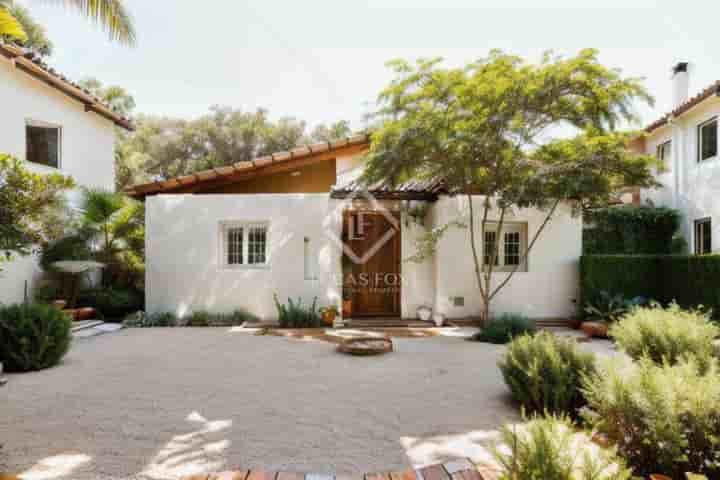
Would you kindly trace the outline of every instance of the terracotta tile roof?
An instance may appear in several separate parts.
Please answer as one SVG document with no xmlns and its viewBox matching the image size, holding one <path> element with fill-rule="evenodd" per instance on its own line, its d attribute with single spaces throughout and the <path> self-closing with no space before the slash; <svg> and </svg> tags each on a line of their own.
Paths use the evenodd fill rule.
<svg viewBox="0 0 720 480">
<path fill-rule="evenodd" d="M 219 181 L 233 182 L 235 180 L 245 180 L 251 175 L 279 167 L 285 167 L 292 168 L 293 164 L 308 159 L 346 150 L 368 147 L 370 142 L 368 134 L 361 134 L 330 142 L 317 143 L 298 147 L 288 151 L 277 152 L 248 161 L 239 162 L 232 165 L 196 172 L 192 174 L 133 186 L 125 190 L 128 195 L 137 198 L 143 198 L 147 196 L 162 193 L 181 193 L 188 188 L 195 188 L 213 184 Z"/>
<path fill-rule="evenodd" d="M 436 200 L 439 195 L 448 192 L 442 180 L 412 180 L 393 186 L 386 182 L 379 182 L 373 185 L 365 186 L 357 181 L 352 181 L 345 185 L 336 186 L 331 193 L 331 198 L 347 198 L 362 192 L 367 192 L 375 198 L 380 199 L 421 200 L 427 200 L 431 201 Z"/>
<path fill-rule="evenodd" d="M 671 118 L 676 118 L 688 111 L 699 104 L 703 101 L 713 96 L 720 95 L 720 79 L 706 88 L 696 95 L 690 98 L 670 112 L 650 124 L 645 128 L 645 132 L 649 133 L 667 124 Z"/>
<path fill-rule="evenodd" d="M 84 104 L 85 111 L 95 113 L 113 122 L 117 125 L 130 131 L 134 131 L 134 126 L 130 120 L 119 113 L 96 97 L 88 90 L 73 82 L 41 61 L 35 54 L 23 48 L 0 41 L 0 54 L 13 62 L 16 68 L 60 91 L 70 97 Z"/>
</svg>

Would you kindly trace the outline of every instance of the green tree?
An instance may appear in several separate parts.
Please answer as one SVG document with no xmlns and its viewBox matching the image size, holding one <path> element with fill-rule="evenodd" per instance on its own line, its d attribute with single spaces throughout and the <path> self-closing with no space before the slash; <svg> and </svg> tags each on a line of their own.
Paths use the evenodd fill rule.
<svg viewBox="0 0 720 480">
<path fill-rule="evenodd" d="M 44 56 L 52 55 L 53 45 L 46 34 L 45 28 L 34 20 L 26 8 L 18 4 L 10 3 L 6 0 L 0 0 L 0 16 L 3 13 L 1 9 L 4 2 L 7 6 L 6 14 L 7 12 L 18 22 L 25 34 L 23 42 L 23 46 L 30 49 L 39 55 Z M 6 35 L 5 40 L 13 40 L 13 35 Z"/>
<path fill-rule="evenodd" d="M 649 166 L 654 161 L 651 157 L 630 153 L 627 148 L 631 134 L 615 132 L 620 123 L 635 120 L 631 105 L 637 100 L 653 102 L 637 78 L 623 78 L 617 70 L 607 68 L 597 61 L 597 51 L 589 49 L 567 59 L 547 53 L 538 64 L 530 64 L 518 57 L 494 51 L 487 57 L 460 68 L 442 68 L 441 59 L 419 60 L 415 66 L 405 61 L 390 62 L 397 76 L 379 96 L 376 117 L 379 127 L 373 134 L 364 179 L 367 183 L 383 181 L 393 185 L 411 178 L 442 180 L 451 194 L 466 196 L 468 238 L 478 289 L 483 302 L 483 320 L 487 322 L 491 302 L 521 266 L 562 202 L 569 202 L 577 213 L 585 206 L 606 204 L 619 186 L 654 186 Z M 498 248 L 484 253 L 488 261 L 480 261 L 476 236 L 494 222 L 499 240 L 509 212 L 520 208 L 535 208 L 545 212 L 544 220 L 521 251 L 520 261 L 502 280 L 493 281 Z M 561 138 L 557 132 L 568 125 L 581 133 L 572 138 Z M 440 235 L 429 235 L 432 248 L 422 245 L 423 251 L 430 251 L 448 225 L 439 227 Z"/>
<path fill-rule="evenodd" d="M 132 19 L 124 4 L 123 0 L 52 0 L 52 2 L 74 10 L 100 26 L 108 35 L 111 40 L 128 45 L 134 45 L 136 36 Z M 0 37 L 10 37 L 20 42 L 28 42 L 28 34 L 23 27 L 22 21 L 13 14 L 13 0 L 0 0 Z"/>
<path fill-rule="evenodd" d="M 21 161 L 7 155 L 0 154 L 0 267 L 2 262 L 11 259 L 13 255 L 26 255 L 30 253 L 32 247 L 44 240 L 42 218 L 46 211 L 62 202 L 62 192 L 74 186 L 72 179 L 58 174 L 43 175 L 31 172 L 24 167 Z"/>
</svg>

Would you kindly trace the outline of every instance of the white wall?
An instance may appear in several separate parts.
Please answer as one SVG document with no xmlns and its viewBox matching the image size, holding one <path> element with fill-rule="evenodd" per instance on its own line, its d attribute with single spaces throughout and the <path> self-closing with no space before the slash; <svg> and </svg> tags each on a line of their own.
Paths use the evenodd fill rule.
<svg viewBox="0 0 720 480">
<path fill-rule="evenodd" d="M 41 121 L 62 126 L 61 157 L 61 168 L 57 170 L 42 165 L 28 164 L 29 168 L 40 173 L 57 171 L 73 177 L 78 185 L 114 189 L 114 136 L 113 123 L 93 113 L 85 112 L 83 105 L 51 87 L 19 70 L 14 69 L 10 61 L 0 56 L 0 151 L 24 159 L 26 147 L 25 126 L 28 120 Z M 0 302 L 8 303 L 22 301 L 25 281 L 32 285 L 41 273 L 34 257 L 25 257 L 3 265 L 0 274 Z M 71 195 L 72 200 L 78 195 Z"/>
<path fill-rule="evenodd" d="M 521 313 L 533 318 L 563 318 L 573 316 L 577 313 L 577 305 L 574 301 L 579 300 L 579 259 L 582 247 L 582 218 L 571 216 L 569 208 L 561 206 L 538 239 L 529 256 L 527 272 L 518 271 L 491 303 L 491 317 L 506 313 Z M 468 229 L 450 228 L 440 241 L 435 257 L 436 309 L 451 318 L 478 316 L 482 310 L 482 303 L 477 284 L 470 246 Z M 463 220 L 467 225 L 468 205 L 466 197 L 442 197 L 433 208 L 434 225 L 439 226 L 454 220 Z M 506 215 L 506 221 L 528 222 L 528 238 L 531 239 L 545 218 L 545 212 L 529 209 L 516 209 L 511 217 Z M 482 259 L 482 237 L 481 233 L 482 197 L 475 197 L 474 204 L 478 254 Z M 509 274 L 497 271 L 493 274 L 495 286 Z M 464 306 L 454 306 L 453 297 L 464 297 Z M 498 220 L 494 213 L 487 218 L 491 220 Z"/>
<path fill-rule="evenodd" d="M 234 195 L 159 195 L 146 199 L 146 298 L 148 312 L 170 311 L 181 316 L 197 309 L 226 313 L 241 306 L 264 319 L 278 318 L 271 295 L 276 291 L 283 302 L 289 296 L 302 298 L 307 303 L 317 296 L 320 306 L 339 303 L 341 291 L 340 246 L 330 239 L 329 233 L 339 237 L 344 203 L 325 194 L 266 194 Z M 530 257 L 529 272 L 517 274 L 494 303 L 493 313 L 520 312 L 535 317 L 565 317 L 573 314 L 578 285 L 578 261 L 581 249 L 581 219 L 570 217 L 564 208 L 548 226 Z M 420 264 L 402 262 L 401 315 L 414 318 L 417 307 L 424 305 L 435 307 L 452 318 L 474 316 L 480 314 L 480 301 L 473 272 L 466 230 L 451 230 L 441 242 L 436 256 Z M 222 221 L 269 221 L 269 267 L 265 269 L 223 269 L 219 261 L 221 244 L 219 226 Z M 429 211 L 427 228 L 463 214 L 463 199 L 443 198 Z M 403 260 L 415 253 L 415 240 L 424 233 L 425 227 L 406 221 L 403 214 L 401 251 Z M 316 280 L 304 280 L 304 237 L 310 238 L 315 253 Z M 531 235 L 542 219 L 539 212 L 521 211 L 516 219 L 528 219 Z M 465 296 L 465 307 L 451 307 L 450 297 Z"/>
<path fill-rule="evenodd" d="M 683 214 L 682 231 L 692 253 L 694 242 L 694 221 L 701 218 L 712 217 L 713 252 L 720 252 L 720 155 L 715 159 L 697 163 L 697 128 L 699 124 L 715 116 L 720 116 L 720 99 L 714 96 L 706 100 L 689 112 L 674 120 L 673 124 L 657 129 L 646 140 L 646 153 L 654 155 L 658 144 L 671 139 L 673 143 L 673 165 L 669 172 L 658 176 L 657 179 L 663 184 L 663 188 L 642 191 L 642 201 L 650 199 L 653 203 L 678 209 Z"/>
</svg>

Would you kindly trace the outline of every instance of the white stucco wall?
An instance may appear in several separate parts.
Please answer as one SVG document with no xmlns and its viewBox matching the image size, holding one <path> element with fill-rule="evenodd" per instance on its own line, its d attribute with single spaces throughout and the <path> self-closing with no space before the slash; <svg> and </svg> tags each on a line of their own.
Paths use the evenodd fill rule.
<svg viewBox="0 0 720 480">
<path fill-rule="evenodd" d="M 671 124 L 655 130 L 646 140 L 646 153 L 654 155 L 658 144 L 672 139 L 672 164 L 668 172 L 657 176 L 658 181 L 664 185 L 661 189 L 643 190 L 642 200 L 650 200 L 656 205 L 666 206 L 678 209 L 683 216 L 682 225 L 682 232 L 692 253 L 694 242 L 694 220 L 712 217 L 712 252 L 720 252 L 720 155 L 715 159 L 697 162 L 697 126 L 710 118 L 720 115 L 720 98 L 713 96 L 700 104 L 689 112 L 675 119 Z"/>
<path fill-rule="evenodd" d="M 73 177 L 79 186 L 90 186 L 114 189 L 114 136 L 113 123 L 93 113 L 85 112 L 83 105 L 40 81 L 13 67 L 9 60 L 0 56 L 0 151 L 24 159 L 26 147 L 25 127 L 27 121 L 39 121 L 61 126 L 61 165 L 59 170 L 40 165 L 27 163 L 29 168 L 40 173 L 56 171 Z M 22 301 L 25 281 L 32 287 L 41 272 L 34 257 L 30 256 L 4 264 L 0 273 L 0 302 L 8 303 Z M 70 194 L 71 200 L 77 199 L 77 194 Z"/>
<path fill-rule="evenodd" d="M 579 259 L 582 247 L 582 218 L 571 216 L 569 208 L 563 206 L 559 208 L 538 239 L 529 256 L 527 272 L 518 271 L 491 303 L 491 317 L 506 313 L 521 313 L 533 318 L 566 318 L 576 314 L 579 285 Z M 477 316 L 482 308 L 470 247 L 468 229 L 450 228 L 439 242 L 435 258 L 436 309 L 451 318 Z M 466 220 L 468 216 L 468 205 L 466 197 L 442 197 L 433 208 L 434 225 L 439 226 L 457 219 Z M 511 216 L 506 216 L 506 221 L 528 223 L 528 241 L 530 241 L 546 216 L 544 212 L 528 209 L 516 209 Z M 474 200 L 478 254 L 482 259 L 482 237 L 481 233 L 482 199 L 477 196 Z M 495 286 L 509 274 L 502 272 L 493 273 Z M 453 297 L 464 297 L 464 306 L 454 306 Z M 488 218 L 493 221 L 498 219 L 494 212 Z"/>
<path fill-rule="evenodd" d="M 170 311 L 181 316 L 195 310 L 226 312 L 241 307 L 265 319 L 278 318 L 271 295 L 276 291 L 283 302 L 289 296 L 309 302 L 317 295 L 320 306 L 338 303 L 341 295 L 340 248 L 327 233 L 340 234 L 343 203 L 324 194 L 274 194 L 236 195 L 159 195 L 146 200 L 146 298 L 148 312 Z M 531 255 L 528 273 L 518 273 L 494 303 L 492 312 L 520 312 L 537 318 L 570 316 L 574 313 L 578 282 L 578 261 L 581 249 L 581 219 L 570 217 L 564 208 L 548 226 Z M 435 307 L 452 319 L 480 314 L 480 301 L 473 272 L 466 230 L 451 230 L 441 242 L 435 256 L 420 264 L 402 261 L 401 316 L 415 317 L 417 307 L 424 305 Z M 224 269 L 220 264 L 220 224 L 227 221 L 269 222 L 269 267 L 262 269 Z M 463 199 L 443 198 L 430 209 L 426 228 L 402 218 L 401 254 L 404 260 L 415 253 L 415 241 L 428 228 L 463 214 Z M 304 237 L 309 238 L 313 247 L 316 279 L 304 279 Z M 531 235 L 542 220 L 541 212 L 521 211 L 514 220 L 527 219 Z M 450 298 L 465 296 L 465 307 L 452 307 Z"/>
</svg>

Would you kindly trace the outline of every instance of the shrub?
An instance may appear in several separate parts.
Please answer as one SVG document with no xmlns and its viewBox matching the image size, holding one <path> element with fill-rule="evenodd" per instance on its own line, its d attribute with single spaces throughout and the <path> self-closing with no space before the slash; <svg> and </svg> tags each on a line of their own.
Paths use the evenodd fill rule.
<svg viewBox="0 0 720 480">
<path fill-rule="evenodd" d="M 486 327 L 472 337 L 473 340 L 483 342 L 498 344 L 504 344 L 510 341 L 515 337 L 527 333 L 533 333 L 537 330 L 534 321 L 521 314 L 513 314 L 507 313 L 489 323 Z"/>
<path fill-rule="evenodd" d="M 50 367 L 58 363 L 68 350 L 71 342 L 72 321 L 70 317 L 56 308 L 42 304 L 19 304 L 0 307 L 0 360 L 8 371 L 25 371 L 38 370 Z"/>
<path fill-rule="evenodd" d="M 276 294 L 274 294 L 274 300 L 278 313 L 279 324 L 281 328 L 307 328 L 318 327 L 322 325 L 321 319 L 316 310 L 317 302 L 317 297 L 315 297 L 312 303 L 308 308 L 304 306 L 301 298 L 298 298 L 297 302 L 293 302 L 292 298 L 288 298 L 288 304 L 284 305 L 280 303 Z"/>
<path fill-rule="evenodd" d="M 720 372 L 716 361 L 712 359 L 706 372 L 701 373 L 694 359 L 684 360 L 675 365 L 658 365 L 645 358 L 636 363 L 621 362 L 616 359 L 586 379 L 584 383 L 588 406 L 582 416 L 600 433 L 617 446 L 620 454 L 627 460 L 635 475 L 645 476 L 651 473 L 661 473 L 674 478 L 682 478 L 685 471 L 704 474 L 711 478 L 720 478 Z"/>
<path fill-rule="evenodd" d="M 507 453 L 495 447 L 491 452 L 501 467 L 501 480 L 533 479 L 552 480 L 625 480 L 630 478 L 630 472 L 625 467 L 624 461 L 618 457 L 614 450 L 603 449 L 592 443 L 588 437 L 581 433 L 575 433 L 573 423 L 565 416 L 534 417 L 526 424 L 519 427 L 504 426 L 501 430 L 501 440 L 507 449 Z"/>
<path fill-rule="evenodd" d="M 609 334 L 624 352 L 634 359 L 646 357 L 658 364 L 665 362 L 672 364 L 689 355 L 696 356 L 701 366 L 705 366 L 714 353 L 714 340 L 720 333 L 720 329 L 711 323 L 707 316 L 697 311 L 684 311 L 674 304 L 666 308 L 638 308 L 610 328 Z"/>
<path fill-rule="evenodd" d="M 113 320 L 122 318 L 129 313 L 143 309 L 143 299 L 140 293 L 130 289 L 120 288 L 109 288 L 105 289 L 99 288 L 82 291 L 78 299 L 78 304 L 95 307 L 107 319 Z"/>
<path fill-rule="evenodd" d="M 238 326 L 248 322 L 253 322 L 258 320 L 258 317 L 242 309 L 237 309 L 230 313 L 211 314 L 209 318 L 209 326 Z"/>
<path fill-rule="evenodd" d="M 152 314 L 146 314 L 143 312 L 138 312 L 125 318 L 122 324 L 127 327 L 143 328 L 152 327 L 173 327 L 180 326 L 180 321 L 172 312 L 160 312 Z"/>
<path fill-rule="evenodd" d="M 498 363 L 504 379 L 514 399 L 530 412 L 565 413 L 575 417 L 578 409 L 584 405 L 585 401 L 581 391 L 581 377 L 594 371 L 594 357 L 591 353 L 579 351 L 572 339 L 564 339 L 558 338 L 547 332 L 542 332 L 534 336 L 524 335 L 516 338 L 509 344 L 505 357 Z"/>
<path fill-rule="evenodd" d="M 194 327 L 208 327 L 210 324 L 210 314 L 206 311 L 194 311 L 187 320 L 187 326 Z"/>
<path fill-rule="evenodd" d="M 631 299 L 628 299 L 619 294 L 613 295 L 605 291 L 601 291 L 595 303 L 588 303 L 585 307 L 584 312 L 591 318 L 607 323 L 615 322 L 628 313 L 634 308 L 646 304 L 647 300 L 643 297 L 638 296 Z"/>
<path fill-rule="evenodd" d="M 586 214 L 586 222 L 595 226 L 583 231 L 583 254 L 660 254 L 683 253 L 672 248 L 678 248 L 679 244 L 673 241 L 674 235 L 679 229 L 681 217 L 677 210 L 664 207 L 657 207 L 628 205 L 619 207 L 610 207 L 592 210 Z"/>
</svg>

